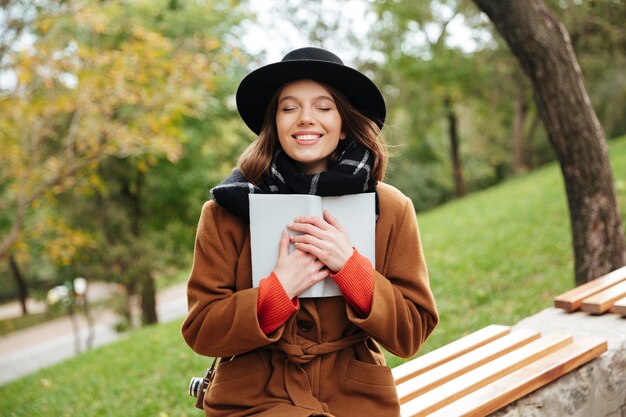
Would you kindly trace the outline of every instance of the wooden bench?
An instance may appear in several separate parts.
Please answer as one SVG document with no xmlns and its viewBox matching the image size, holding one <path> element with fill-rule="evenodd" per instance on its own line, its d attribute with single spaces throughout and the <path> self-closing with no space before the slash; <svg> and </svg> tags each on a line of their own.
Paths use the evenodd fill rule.
<svg viewBox="0 0 626 417">
<path fill-rule="evenodd" d="M 612 312 L 626 316 L 626 298 L 623 298 L 615 302 L 612 308 Z"/>
<path fill-rule="evenodd" d="M 619 314 L 626 315 L 626 266 L 625 266 L 599 278 L 579 286 L 554 298 L 555 307 L 563 309 L 569 312 L 573 312 L 579 310 L 594 314 L 603 314 L 607 312 L 614 312 Z"/>
<path fill-rule="evenodd" d="M 402 417 L 425 416 L 453 417 L 458 416 L 484 416 L 499 409 L 591 360 L 607 350 L 606 340 L 591 338 L 574 341 L 570 335 L 561 333 L 543 335 L 533 330 L 519 330 L 512 332 L 508 326 L 491 325 L 429 353 L 398 366 L 392 370 L 400 400 Z"/>
</svg>

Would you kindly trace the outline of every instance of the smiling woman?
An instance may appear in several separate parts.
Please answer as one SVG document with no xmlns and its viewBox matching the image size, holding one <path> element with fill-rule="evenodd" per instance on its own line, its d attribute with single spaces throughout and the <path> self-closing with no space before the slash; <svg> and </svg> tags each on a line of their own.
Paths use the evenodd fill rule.
<svg viewBox="0 0 626 417">
<path fill-rule="evenodd" d="M 278 101 L 278 109 L 276 117 L 276 123 L 279 142 L 284 152 L 296 162 L 303 174 L 316 174 L 327 170 L 330 156 L 336 149 L 340 140 L 346 139 L 346 134 L 342 128 L 341 118 L 334 100 L 329 92 L 322 85 L 311 80 L 300 80 L 287 84 L 281 91 Z"/>
<path fill-rule="evenodd" d="M 237 106 L 242 119 L 258 137 L 241 156 L 236 170 L 212 191 L 213 199 L 204 205 L 198 227 L 193 267 L 188 285 L 189 312 L 182 329 L 185 340 L 199 355 L 229 357 L 217 367 L 215 378 L 203 401 L 206 416 L 308 416 L 399 415 L 399 403 L 393 378 L 377 342 L 396 356 L 408 357 L 415 354 L 439 321 L 428 279 L 413 204 L 400 191 L 382 182 L 388 157 L 381 131 L 385 118 L 385 103 L 379 90 L 365 75 L 344 65 L 336 55 L 318 48 L 303 48 L 288 53 L 282 61 L 259 68 L 243 79 L 237 92 Z M 354 248 L 348 233 L 328 210 L 318 217 L 303 214 L 291 220 L 286 228 L 298 234 L 282 233 L 274 271 L 252 289 L 251 252 L 248 196 L 253 193 L 335 196 L 373 192 L 376 197 L 376 229 L 375 234 L 376 266 Z M 300 298 L 302 293 L 323 279 L 335 281 L 342 295 L 319 298 Z M 292 253 L 288 249 L 291 242 L 296 246 Z"/>
</svg>

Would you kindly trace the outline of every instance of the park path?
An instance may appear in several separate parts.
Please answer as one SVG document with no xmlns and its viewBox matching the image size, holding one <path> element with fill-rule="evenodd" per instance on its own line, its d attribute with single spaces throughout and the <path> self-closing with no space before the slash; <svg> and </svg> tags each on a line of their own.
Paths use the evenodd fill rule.
<svg viewBox="0 0 626 417">
<path fill-rule="evenodd" d="M 76 350 L 76 341 L 70 317 L 63 317 L 39 325 L 16 331 L 4 336 L 0 336 L 0 385 L 4 384 L 48 366 L 77 355 Z M 187 311 L 186 290 L 186 283 L 172 286 L 161 291 L 157 296 L 157 314 L 161 323 L 184 317 Z M 97 347 L 120 339 L 124 335 L 116 333 L 113 327 L 117 319 L 111 311 L 99 310 L 94 313 L 93 342 L 92 346 Z M 81 350 L 83 350 L 88 336 L 88 330 L 86 321 L 82 315 L 78 315 L 79 339 L 82 343 Z M 11 314 L 16 307 L 11 304 L 0 309 L 0 314 Z M 41 308 L 34 304 L 33 309 Z"/>
</svg>

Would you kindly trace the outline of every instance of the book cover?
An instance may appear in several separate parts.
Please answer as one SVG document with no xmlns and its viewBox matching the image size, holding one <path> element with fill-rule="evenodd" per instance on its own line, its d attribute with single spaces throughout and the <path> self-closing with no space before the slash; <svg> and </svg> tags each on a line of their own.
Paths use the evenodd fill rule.
<svg viewBox="0 0 626 417">
<path fill-rule="evenodd" d="M 258 287 L 260 280 L 270 275 L 275 266 L 279 251 L 279 243 L 282 232 L 298 216 L 314 216 L 323 217 L 323 211 L 328 210 L 346 230 L 354 247 L 375 266 L 375 225 L 376 221 L 374 192 L 333 197 L 324 197 L 300 194 L 249 194 L 253 286 Z M 335 282 L 330 277 L 313 286 L 299 296 L 303 298 L 339 296 L 341 292 Z M 290 254 L 295 248 L 294 244 L 290 244 Z"/>
</svg>

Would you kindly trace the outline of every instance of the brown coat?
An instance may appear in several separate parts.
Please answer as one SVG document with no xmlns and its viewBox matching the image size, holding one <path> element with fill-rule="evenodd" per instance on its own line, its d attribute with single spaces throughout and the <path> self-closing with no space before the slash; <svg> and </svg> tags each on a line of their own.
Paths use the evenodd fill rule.
<svg viewBox="0 0 626 417">
<path fill-rule="evenodd" d="M 260 329 L 257 317 L 258 288 L 251 288 L 251 266 L 249 228 L 240 219 L 210 200 L 204 205 L 197 232 L 193 266 L 188 284 L 189 312 L 181 330 L 186 341 L 200 355 L 227 357 L 236 355 L 232 361 L 221 363 L 204 403 L 207 416 L 230 417 L 256 415 L 279 417 L 328 416 L 344 417 L 355 416 L 399 416 L 399 406 L 393 378 L 375 341 L 395 355 L 407 357 L 416 353 L 439 320 L 433 296 L 430 289 L 414 209 L 410 200 L 395 188 L 379 182 L 377 189 L 379 196 L 380 213 L 376 226 L 376 268 L 371 312 L 366 318 L 359 318 L 342 296 L 300 300 L 300 308 L 287 322 L 268 337 Z"/>
</svg>

